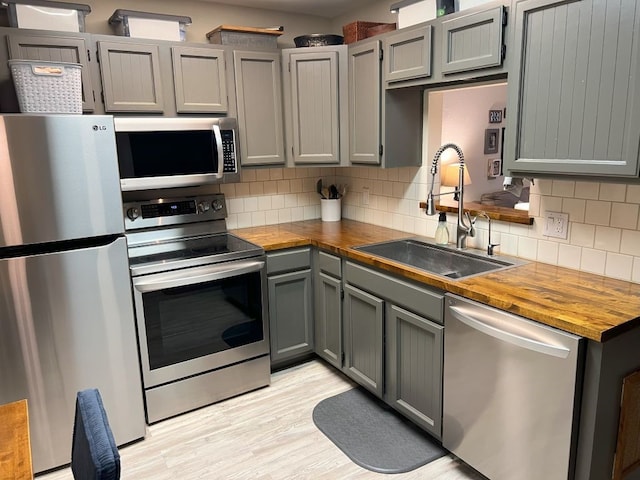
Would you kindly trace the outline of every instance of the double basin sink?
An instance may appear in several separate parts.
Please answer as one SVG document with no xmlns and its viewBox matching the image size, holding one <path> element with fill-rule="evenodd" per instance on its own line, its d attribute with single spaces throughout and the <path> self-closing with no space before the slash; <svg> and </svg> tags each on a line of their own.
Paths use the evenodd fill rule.
<svg viewBox="0 0 640 480">
<path fill-rule="evenodd" d="M 472 253 L 466 250 L 459 250 L 449 247 L 436 245 L 425 241 L 414 239 L 402 239 L 354 247 L 353 249 L 390 260 L 433 274 L 442 276 L 451 279 L 461 279 L 486 273 L 501 270 L 525 263 L 525 262 L 510 258 L 506 260 L 503 256 L 499 259 L 478 253 Z"/>
</svg>

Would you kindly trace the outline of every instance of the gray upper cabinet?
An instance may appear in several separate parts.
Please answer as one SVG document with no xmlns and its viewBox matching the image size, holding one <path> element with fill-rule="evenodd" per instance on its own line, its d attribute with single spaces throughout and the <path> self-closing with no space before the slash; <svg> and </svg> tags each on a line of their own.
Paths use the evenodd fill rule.
<svg viewBox="0 0 640 480">
<path fill-rule="evenodd" d="M 505 18 L 504 7 L 500 6 L 495 8 L 443 21 L 441 25 L 442 45 L 442 63 L 441 70 L 444 75 L 502 65 L 503 55 L 503 18 Z"/>
<path fill-rule="evenodd" d="M 48 35 L 37 35 L 9 34 L 7 38 L 10 59 L 40 60 L 47 61 L 77 63 L 82 65 L 82 77 L 83 112 L 94 112 L 95 105 L 89 60 L 87 43 L 84 37 L 73 37 L 68 34 Z"/>
<path fill-rule="evenodd" d="M 349 139 L 349 159 L 351 163 L 380 165 L 382 153 L 381 130 L 381 49 L 379 41 L 370 41 L 349 49 Z"/>
<path fill-rule="evenodd" d="M 236 89 L 241 155 L 241 162 L 243 166 L 285 164 L 282 100 L 281 61 L 279 52 L 265 52 L 233 51 Z"/>
<path fill-rule="evenodd" d="M 390 83 L 413 79 L 431 77 L 432 57 L 431 53 L 432 45 L 432 25 L 426 25 L 415 29 L 401 30 L 384 38 L 384 81 Z"/>
<path fill-rule="evenodd" d="M 283 67 L 286 71 L 285 92 L 285 101 L 288 143 L 291 148 L 292 165 L 339 165 L 348 156 L 347 113 L 348 80 L 346 54 L 346 46 L 303 48 L 283 50 Z"/>
<path fill-rule="evenodd" d="M 420 87 L 412 87 L 382 90 L 381 69 L 383 52 L 379 40 L 368 40 L 349 47 L 349 153 L 350 164 L 374 165 L 384 167 L 420 166 L 422 162 L 422 134 L 423 110 L 422 91 Z"/>
<path fill-rule="evenodd" d="M 386 314 L 386 370 L 387 400 L 398 410 L 438 438 L 442 436 L 442 380 L 444 327 L 395 305 L 389 305 Z"/>
<path fill-rule="evenodd" d="M 640 27 L 640 3 L 635 0 L 606 1 L 602 0 L 527 0 L 515 3 L 515 39 L 509 66 L 509 85 L 505 150 L 505 170 L 515 175 L 532 174 L 563 175 L 561 174 L 638 178 L 640 134 L 640 45 L 638 38 Z"/>
<path fill-rule="evenodd" d="M 109 113 L 128 112 L 153 112 L 162 113 L 164 109 L 164 102 L 159 61 L 159 49 L 157 45 L 151 44 L 140 44 L 129 42 L 119 42 L 99 41 L 98 46 L 104 95 L 105 111 Z"/>
<path fill-rule="evenodd" d="M 175 46 L 171 48 L 175 93 L 176 109 L 177 113 L 225 113 L 228 109 L 228 103 L 225 68 L 225 50 L 206 48 Z"/>
</svg>

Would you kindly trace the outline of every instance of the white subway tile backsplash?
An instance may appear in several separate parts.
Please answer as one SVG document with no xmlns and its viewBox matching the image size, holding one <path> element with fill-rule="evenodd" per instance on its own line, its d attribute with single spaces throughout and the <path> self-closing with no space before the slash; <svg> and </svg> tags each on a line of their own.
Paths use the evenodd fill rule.
<svg viewBox="0 0 640 480">
<path fill-rule="evenodd" d="M 575 198 L 597 200 L 599 197 L 600 184 L 596 182 L 576 182 L 575 187 L 575 192 L 574 194 Z"/>
<path fill-rule="evenodd" d="M 610 224 L 611 216 L 611 203 L 606 201 L 595 201 L 587 200 L 585 218 L 585 223 L 593 225 L 602 225 L 607 226 Z"/>
<path fill-rule="evenodd" d="M 584 247 L 593 247 L 595 236 L 595 225 L 590 225 L 578 223 L 570 223 L 570 234 L 569 236 L 571 244 Z"/>
<path fill-rule="evenodd" d="M 574 245 L 564 244 L 560 244 L 558 254 L 558 265 L 568 268 L 575 269 L 579 269 L 581 264 L 581 260 L 582 248 Z"/>
<path fill-rule="evenodd" d="M 538 245 L 537 256 L 536 260 L 540 262 L 556 265 L 558 263 L 559 243 L 542 240 L 538 240 Z"/>
<path fill-rule="evenodd" d="M 600 185 L 600 190 L 599 199 L 601 200 L 617 202 L 624 202 L 626 195 L 626 185 L 622 184 L 604 183 Z"/>
<path fill-rule="evenodd" d="M 556 196 L 567 198 L 570 198 L 574 196 L 575 188 L 575 181 L 556 180 L 552 180 L 552 191 L 551 195 Z"/>
<path fill-rule="evenodd" d="M 536 179 L 531 189 L 529 214 L 535 219 L 532 227 L 496 221 L 492 225 L 492 241 L 499 244 L 498 252 L 574 269 L 582 270 L 640 283 L 640 185 L 609 184 L 569 180 Z M 348 185 L 347 196 L 343 198 L 343 217 L 397 229 L 412 234 L 434 237 L 438 216 L 428 217 L 417 204 L 426 199 L 430 183 L 429 165 L 421 168 L 380 169 L 375 167 L 355 167 L 343 168 L 325 167 L 243 169 L 241 184 L 220 184 L 219 190 L 227 196 L 227 228 L 238 228 L 320 218 L 319 196 L 316 192 L 316 181 L 322 177 L 324 184 L 339 183 Z M 542 233 L 545 210 L 569 213 L 569 236 L 568 240 L 545 237 Z M 476 238 L 468 238 L 468 245 L 485 250 L 488 239 L 486 222 L 478 219 Z M 456 214 L 447 214 L 451 243 L 455 242 Z M 362 205 L 362 187 L 369 187 L 369 205 Z"/>
<path fill-rule="evenodd" d="M 640 256 L 640 231 L 623 230 L 621 242 L 620 253 L 636 256 Z"/>
<path fill-rule="evenodd" d="M 595 250 L 587 248 L 583 248 L 582 252 L 581 265 L 581 270 L 601 275 L 605 273 L 606 258 L 607 253 L 599 250 Z"/>
<path fill-rule="evenodd" d="M 611 220 L 610 225 L 613 227 L 635 230 L 638 226 L 638 218 L 640 205 L 625 203 L 612 203 Z"/>
<path fill-rule="evenodd" d="M 605 274 L 606 276 L 620 279 L 630 281 L 632 276 L 633 264 L 633 257 L 614 253 L 608 253 L 606 257 Z"/>
<path fill-rule="evenodd" d="M 597 226 L 595 232 L 594 248 L 611 252 L 620 252 L 621 229 L 616 228 Z"/>
<path fill-rule="evenodd" d="M 636 203 L 640 204 L 640 185 L 628 185 L 627 188 L 627 193 L 626 202 L 631 203 Z"/>
<path fill-rule="evenodd" d="M 585 216 L 586 202 L 584 199 L 564 198 L 562 205 L 562 212 L 569 214 L 569 221 L 581 223 L 585 222 Z"/>
</svg>

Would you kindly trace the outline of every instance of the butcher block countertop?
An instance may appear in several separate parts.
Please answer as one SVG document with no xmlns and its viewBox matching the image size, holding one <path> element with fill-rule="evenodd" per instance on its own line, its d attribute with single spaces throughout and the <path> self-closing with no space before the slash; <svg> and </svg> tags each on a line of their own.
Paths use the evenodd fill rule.
<svg viewBox="0 0 640 480">
<path fill-rule="evenodd" d="M 351 247 L 403 238 L 412 238 L 412 234 L 369 224 L 344 219 L 339 222 L 325 222 L 315 220 L 233 230 L 232 233 L 261 246 L 267 251 L 311 245 L 380 269 L 495 307 L 598 342 L 604 342 L 630 329 L 640 325 L 640 285 L 592 274 L 536 262 L 531 262 L 501 271 L 488 273 L 460 280 L 451 280 L 356 250 Z"/>
</svg>

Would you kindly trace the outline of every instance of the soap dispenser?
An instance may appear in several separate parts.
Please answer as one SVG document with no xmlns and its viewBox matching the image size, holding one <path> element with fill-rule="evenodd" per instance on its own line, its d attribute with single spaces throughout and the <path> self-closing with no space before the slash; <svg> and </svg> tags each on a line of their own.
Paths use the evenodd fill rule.
<svg viewBox="0 0 640 480">
<path fill-rule="evenodd" d="M 437 228 L 435 234 L 435 240 L 436 244 L 443 245 L 448 244 L 449 240 L 449 234 L 446 222 L 447 221 L 446 212 L 440 212 L 439 217 Z"/>
</svg>

